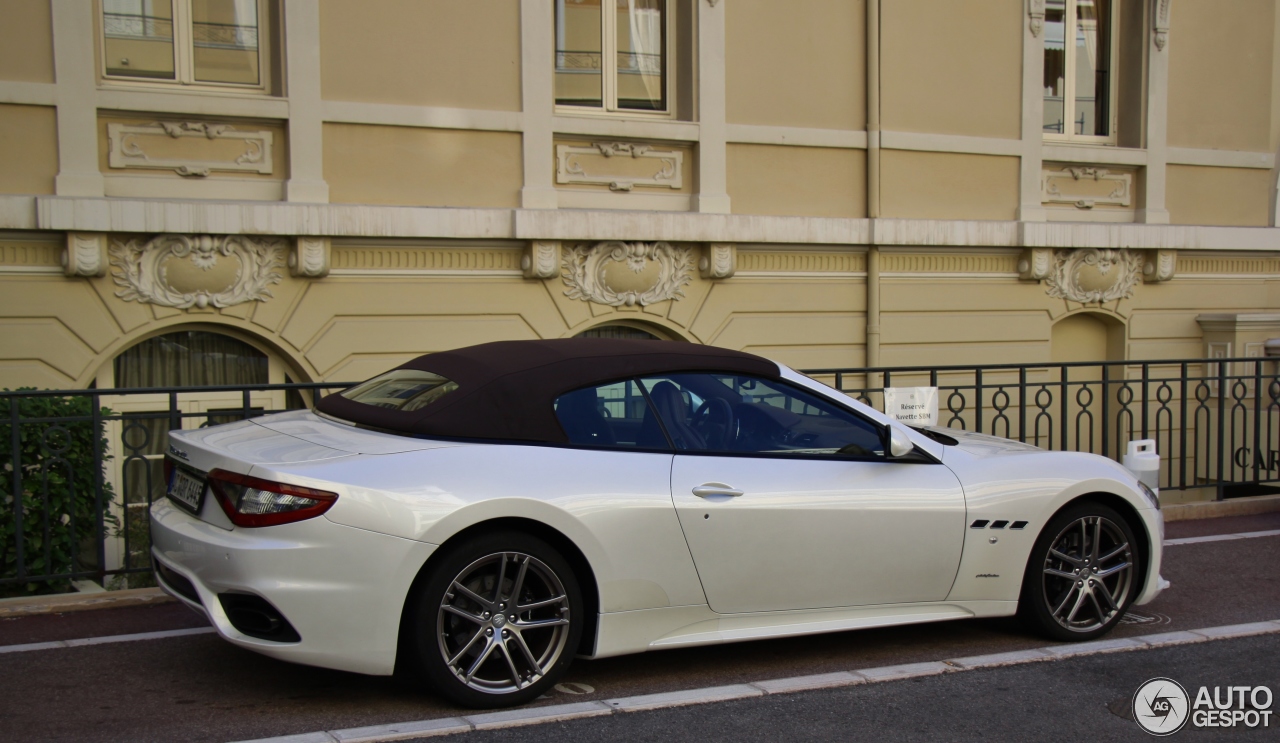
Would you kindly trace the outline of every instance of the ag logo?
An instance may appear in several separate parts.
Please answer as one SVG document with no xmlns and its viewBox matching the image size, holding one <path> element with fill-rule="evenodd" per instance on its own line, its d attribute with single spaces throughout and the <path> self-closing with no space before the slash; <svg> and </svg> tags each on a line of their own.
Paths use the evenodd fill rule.
<svg viewBox="0 0 1280 743">
<path fill-rule="evenodd" d="M 1185 689 L 1177 682 L 1167 678 L 1154 678 L 1141 685 L 1133 696 L 1132 711 L 1134 719 L 1143 730 L 1153 735 L 1164 736 L 1178 732 L 1188 722 L 1190 699 Z"/>
</svg>

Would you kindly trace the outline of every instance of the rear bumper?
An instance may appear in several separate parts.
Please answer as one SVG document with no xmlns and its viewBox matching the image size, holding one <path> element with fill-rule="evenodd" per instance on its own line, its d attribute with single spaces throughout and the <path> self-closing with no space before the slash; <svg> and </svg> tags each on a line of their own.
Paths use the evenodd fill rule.
<svg viewBox="0 0 1280 743">
<path fill-rule="evenodd" d="M 422 565 L 436 546 L 336 524 L 322 517 L 287 525 L 253 529 L 226 530 L 198 520 L 161 499 L 151 507 L 152 555 L 155 561 L 190 582 L 190 587 L 161 584 L 169 594 L 207 616 L 218 633 L 229 642 L 279 659 L 310 665 L 375 675 L 389 675 L 394 669 L 400 618 L 407 592 Z M 238 632 L 226 615 L 217 595 L 225 592 L 257 594 L 279 610 L 302 638 L 299 642 L 285 643 L 257 639 Z M 189 598 L 193 590 L 199 602 Z"/>
</svg>

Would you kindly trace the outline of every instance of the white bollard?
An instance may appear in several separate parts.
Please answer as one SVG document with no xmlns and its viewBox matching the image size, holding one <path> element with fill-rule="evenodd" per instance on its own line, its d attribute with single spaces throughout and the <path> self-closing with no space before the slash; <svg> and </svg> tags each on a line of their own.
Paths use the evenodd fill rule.
<svg viewBox="0 0 1280 743">
<path fill-rule="evenodd" d="M 1126 454 L 1124 455 L 1122 464 L 1153 491 L 1158 492 L 1159 486 L 1160 457 L 1156 450 L 1156 442 L 1152 439 L 1144 439 L 1129 442 Z"/>
</svg>

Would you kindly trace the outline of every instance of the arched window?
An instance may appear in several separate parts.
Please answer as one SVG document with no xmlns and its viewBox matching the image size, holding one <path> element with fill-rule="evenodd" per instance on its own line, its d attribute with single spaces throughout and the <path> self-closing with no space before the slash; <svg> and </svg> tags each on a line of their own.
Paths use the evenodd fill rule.
<svg viewBox="0 0 1280 743">
<path fill-rule="evenodd" d="M 114 386 L 118 388 L 269 384 L 269 364 L 267 354 L 236 338 L 208 331 L 181 331 L 148 339 L 126 350 L 114 360 Z"/>
<path fill-rule="evenodd" d="M 604 325 L 581 332 L 575 337 L 586 338 L 602 338 L 648 340 L 665 340 L 657 335 L 629 325 Z"/>
</svg>

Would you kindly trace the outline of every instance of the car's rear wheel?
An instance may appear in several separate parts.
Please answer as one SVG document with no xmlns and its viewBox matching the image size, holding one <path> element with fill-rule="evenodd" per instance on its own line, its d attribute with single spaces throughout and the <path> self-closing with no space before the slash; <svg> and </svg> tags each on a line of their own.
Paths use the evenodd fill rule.
<svg viewBox="0 0 1280 743">
<path fill-rule="evenodd" d="M 1085 502 L 1067 508 L 1051 519 L 1036 541 L 1027 565 L 1018 611 L 1032 628 L 1052 639 L 1064 641 L 1089 640 L 1103 635 L 1118 623 L 1139 592 L 1141 556 L 1133 531 L 1124 518 L 1110 508 L 1098 503 Z"/>
<path fill-rule="evenodd" d="M 577 649 L 583 622 L 581 594 L 572 568 L 554 548 L 536 537 L 519 532 L 504 531 L 481 535 L 449 548 L 418 588 L 410 606 L 408 645 L 420 675 L 442 695 L 464 706 L 487 708 L 520 704 L 544 694 L 564 673 Z"/>
</svg>

